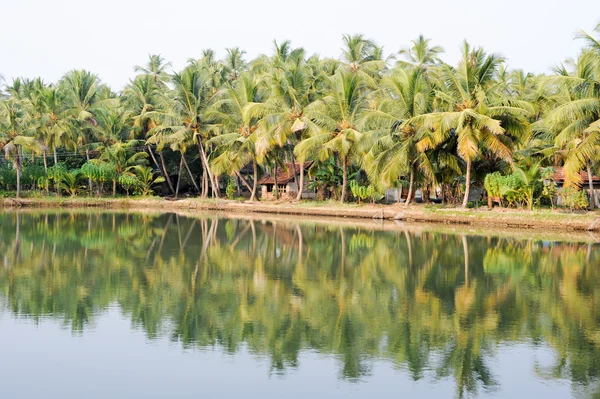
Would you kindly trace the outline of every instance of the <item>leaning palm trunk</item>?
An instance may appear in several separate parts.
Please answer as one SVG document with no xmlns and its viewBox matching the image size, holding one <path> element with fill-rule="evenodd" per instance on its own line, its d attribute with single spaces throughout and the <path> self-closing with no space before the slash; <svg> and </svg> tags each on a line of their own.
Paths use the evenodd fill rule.
<svg viewBox="0 0 600 399">
<path fill-rule="evenodd" d="M 303 190 L 304 186 L 304 167 L 303 163 L 300 167 L 300 174 L 298 186 L 298 191 L 297 195 L 296 200 L 299 201 L 302 199 Z"/>
<path fill-rule="evenodd" d="M 200 138 L 199 137 L 197 143 L 199 151 L 205 170 L 205 172 L 212 187 L 213 196 L 219 197 L 218 188 L 218 181 L 216 185 L 211 172 L 207 158 L 206 153 Z"/>
<path fill-rule="evenodd" d="M 412 200 L 414 188 L 414 166 L 412 165 L 411 164 L 410 171 L 409 186 L 407 198 L 404 205 L 408 206 Z"/>
<path fill-rule="evenodd" d="M 237 181 L 238 189 L 238 194 L 239 196 L 239 181 L 240 181 L 241 181 L 244 186 L 251 192 L 252 191 L 252 187 L 249 184 L 247 180 L 243 177 L 239 171 L 235 171 L 237 172 L 234 172 L 237 178 L 236 180 L 239 180 Z"/>
<path fill-rule="evenodd" d="M 296 167 L 295 158 L 293 152 L 294 151 L 290 151 L 292 167 L 293 175 L 294 182 L 296 186 L 298 192 L 300 192 L 300 188 L 296 174 Z"/>
<path fill-rule="evenodd" d="M 471 162 L 470 158 L 467 162 L 466 178 L 465 185 L 465 192 L 463 201 L 462 206 L 463 208 L 467 208 L 470 193 L 471 173 Z"/>
<path fill-rule="evenodd" d="M 340 203 L 345 203 L 347 184 L 347 156 L 348 155 L 344 156 L 342 160 L 343 176 L 342 187 Z"/>
<path fill-rule="evenodd" d="M 179 168 L 178 175 L 177 183 L 175 193 L 175 199 L 179 198 L 178 197 L 179 190 L 180 186 L 183 163 L 183 157 L 181 157 Z"/>
<path fill-rule="evenodd" d="M 592 209 L 596 208 L 595 207 L 595 200 L 594 191 L 593 178 L 591 166 L 589 162 L 588 161 L 587 166 L 588 182 L 590 194 L 589 208 Z"/>
<path fill-rule="evenodd" d="M 150 145 L 147 145 L 148 151 L 153 161 L 157 168 L 165 178 L 172 193 L 174 193 L 174 190 L 170 179 L 167 173 L 166 172 L 166 168 L 164 168 L 164 160 L 162 156 L 162 152 L 159 153 L 163 166 L 163 167 L 160 166 L 154 154 Z"/>
<path fill-rule="evenodd" d="M 182 160 L 183 162 L 187 172 L 194 187 L 198 194 L 200 194 L 200 190 L 196 182 L 193 177 L 192 173 L 190 169 L 183 153 L 181 154 Z"/>
<path fill-rule="evenodd" d="M 252 161 L 253 165 L 253 184 L 251 194 L 250 201 L 254 201 L 257 200 L 257 192 L 258 172 L 258 168 L 256 160 L 253 157 Z"/>
</svg>

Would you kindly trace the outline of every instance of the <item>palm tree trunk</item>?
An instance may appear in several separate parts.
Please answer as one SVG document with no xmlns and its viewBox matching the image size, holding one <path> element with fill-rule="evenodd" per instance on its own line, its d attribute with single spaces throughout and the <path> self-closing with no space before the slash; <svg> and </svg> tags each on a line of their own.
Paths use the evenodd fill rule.
<svg viewBox="0 0 600 399">
<path fill-rule="evenodd" d="M 296 172 L 296 167 L 295 158 L 292 150 L 290 152 L 292 167 L 294 183 L 296 184 L 297 191 L 300 192 L 300 187 L 297 179 Z"/>
<path fill-rule="evenodd" d="M 205 170 L 202 177 L 202 197 L 206 198 L 208 195 L 209 189 L 208 176 Z"/>
<path fill-rule="evenodd" d="M 117 180 L 116 176 L 113 180 L 112 192 L 112 196 L 115 197 L 116 195 L 116 186 Z"/>
<path fill-rule="evenodd" d="M 15 162 L 16 164 L 16 169 L 17 185 L 16 198 L 20 198 L 21 184 L 21 167 L 22 169 L 21 160 L 21 155 L 20 148 L 21 147 L 17 146 L 17 153 Z"/>
<path fill-rule="evenodd" d="M 463 247 L 464 262 L 465 284 L 467 288 L 469 284 L 469 251 L 467 238 L 465 235 L 461 235 Z"/>
<path fill-rule="evenodd" d="M 58 161 L 57 155 L 56 146 L 53 146 L 54 163 L 55 167 L 57 165 Z"/>
<path fill-rule="evenodd" d="M 239 171 L 237 171 L 235 172 L 237 179 L 235 179 L 241 181 L 246 188 L 250 191 L 252 191 L 252 188 L 248 182 L 241 174 Z M 235 182 L 238 184 L 238 196 L 239 194 L 239 182 Z"/>
<path fill-rule="evenodd" d="M 178 178 L 175 193 L 175 199 L 177 199 L 179 191 L 180 186 L 182 169 L 183 165 L 183 157 L 181 157 L 178 174 Z"/>
<path fill-rule="evenodd" d="M 89 187 L 90 196 L 93 195 L 92 192 L 93 188 L 92 187 L 92 182 L 91 178 L 88 178 L 88 189 Z M 89 153 L 89 149 L 86 148 L 86 161 L 89 162 L 90 160 Z"/>
<path fill-rule="evenodd" d="M 588 161 L 587 165 L 588 182 L 590 194 L 589 208 L 594 210 L 595 206 L 594 188 L 593 181 L 593 176 L 591 166 L 591 165 Z"/>
<path fill-rule="evenodd" d="M 298 185 L 298 193 L 296 199 L 296 201 L 300 201 L 302 198 L 303 191 L 304 185 L 304 162 L 302 162 L 300 166 L 300 177 Z"/>
<path fill-rule="evenodd" d="M 194 187 L 198 194 L 200 194 L 200 190 L 197 184 L 194 179 L 190 169 L 183 153 L 181 154 L 182 160 L 183 162 L 191 181 Z"/>
<path fill-rule="evenodd" d="M 340 202 L 343 203 L 345 202 L 347 183 L 347 155 L 343 157 L 342 161 L 343 175 L 342 188 Z"/>
<path fill-rule="evenodd" d="M 167 182 L 171 193 L 174 193 L 174 190 L 172 184 L 168 175 L 166 172 L 166 168 L 164 168 L 164 159 L 162 156 L 162 152 L 159 152 L 163 166 L 163 167 L 160 166 L 154 154 L 150 145 L 147 145 L 148 151 L 153 161 L 157 168 L 161 173 Z"/>
<path fill-rule="evenodd" d="M 258 170 L 258 168 L 256 160 L 253 157 L 252 161 L 253 165 L 253 184 L 251 194 L 250 201 L 254 201 L 257 200 Z"/>
<path fill-rule="evenodd" d="M 278 200 L 278 168 L 277 161 L 275 161 L 274 170 L 274 199 L 277 200 Z"/>
<path fill-rule="evenodd" d="M 405 202 L 405 206 L 408 206 L 412 200 L 414 188 L 414 167 L 411 163 L 410 173 L 409 184 L 408 194 L 407 198 Z"/>
<path fill-rule="evenodd" d="M 219 198 L 218 185 L 218 181 L 216 185 L 212 174 L 213 173 L 211 173 L 206 154 L 200 138 L 199 137 L 197 143 L 200 155 L 207 175 L 209 180 L 212 187 L 213 196 Z"/>
<path fill-rule="evenodd" d="M 463 208 L 467 208 L 469 198 L 471 181 L 471 162 L 470 158 L 467 162 L 466 178 L 465 183 L 465 192 L 463 201 L 462 206 Z"/>
<path fill-rule="evenodd" d="M 49 188 L 48 171 L 47 162 L 46 155 L 47 157 L 46 151 L 44 148 L 43 153 L 43 160 L 45 173 L 46 179 L 45 184 L 46 194 L 49 195 Z"/>
<path fill-rule="evenodd" d="M 163 173 L 170 189 L 173 194 L 175 191 L 170 177 L 167 171 L 166 166 L 166 165 L 162 151 L 159 151 L 158 153 L 161 160 L 161 162 Z"/>
</svg>

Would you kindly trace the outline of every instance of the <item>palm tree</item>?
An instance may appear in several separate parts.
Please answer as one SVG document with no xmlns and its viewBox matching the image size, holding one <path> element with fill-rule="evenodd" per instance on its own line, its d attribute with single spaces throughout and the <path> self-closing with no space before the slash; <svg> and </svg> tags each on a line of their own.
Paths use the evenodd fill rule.
<svg viewBox="0 0 600 399">
<path fill-rule="evenodd" d="M 443 48 L 440 46 L 430 46 L 431 39 L 426 39 L 423 35 L 419 35 L 419 37 L 411 42 L 411 46 L 403 49 L 398 52 L 398 54 L 402 59 L 397 61 L 398 66 L 405 66 L 407 65 L 420 68 L 427 67 L 441 63 L 440 55 L 444 52 Z"/>
<path fill-rule="evenodd" d="M 165 181 L 164 177 L 161 176 L 155 177 L 152 168 L 146 166 L 140 165 L 134 165 L 131 170 L 137 177 L 139 181 L 142 195 L 145 196 L 152 194 L 152 187 Z"/>
<path fill-rule="evenodd" d="M 69 129 L 79 134 L 74 138 L 76 145 L 84 148 L 87 161 L 90 161 L 90 149 L 99 144 L 96 137 L 94 128 L 98 123 L 95 113 L 102 102 L 110 96 L 110 91 L 106 86 L 102 85 L 99 79 L 96 75 L 84 70 L 73 70 L 64 76 L 59 84 L 59 89 L 65 94 L 66 112 Z M 92 190 L 92 183 L 90 179 L 88 183 L 90 194 Z"/>
<path fill-rule="evenodd" d="M 442 81 L 436 92 L 437 106 L 445 110 L 415 117 L 404 123 L 422 125 L 433 132 L 433 144 L 442 143 L 450 139 L 453 135 L 457 135 L 457 152 L 459 157 L 466 162 L 465 191 L 462 206 L 467 207 L 470 192 L 472 165 L 475 160 L 485 152 L 512 163 L 511 136 L 516 138 L 524 136 L 530 127 L 526 118 L 531 114 L 531 107 L 521 102 L 507 100 L 496 92 L 498 88 L 496 77 L 499 66 L 503 63 L 503 58 L 494 54 L 487 55 L 482 48 L 471 48 L 466 41 L 463 46 L 462 57 L 456 69 L 446 64 L 441 66 Z"/>
<path fill-rule="evenodd" d="M 367 155 L 363 159 L 363 166 L 368 172 L 374 185 L 388 187 L 396 184 L 400 177 L 409 174 L 409 183 L 408 194 L 405 204 L 410 204 L 414 192 L 415 170 L 420 171 L 432 184 L 435 180 L 434 173 L 434 166 L 425 151 L 432 148 L 431 139 L 427 130 L 418 125 L 404 122 L 421 115 L 427 114 L 432 111 L 434 92 L 426 77 L 425 70 L 415 66 L 410 69 L 396 68 L 391 75 L 383 78 L 381 83 L 382 93 L 376 108 L 366 112 L 363 121 L 366 131 L 366 138 L 362 144 Z"/>
<path fill-rule="evenodd" d="M 253 103 L 247 106 L 246 113 L 251 117 L 260 117 L 256 146 L 259 159 L 264 157 L 276 148 L 285 148 L 294 169 L 296 164 L 293 149 L 304 137 L 311 134 L 317 128 L 305 112 L 307 106 L 312 102 L 315 95 L 313 81 L 315 77 L 314 71 L 307 63 L 304 58 L 304 49 L 292 49 L 287 41 L 279 45 L 275 42 L 275 55 L 269 60 L 267 72 L 263 75 L 265 84 L 269 89 L 269 97 L 265 102 Z M 304 182 L 304 169 L 300 167 L 300 180 L 296 182 L 298 191 L 296 199 L 301 199 Z M 298 160 L 302 163 L 307 159 L 301 153 Z M 279 151 L 270 154 L 275 156 Z M 293 171 L 294 179 L 297 174 Z"/>
<path fill-rule="evenodd" d="M 348 169 L 351 158 L 355 152 L 357 143 L 362 139 L 363 135 L 358 129 L 358 125 L 363 114 L 368 107 L 367 95 L 369 94 L 361 75 L 346 71 L 340 71 L 328 79 L 328 90 L 323 98 L 312 103 L 306 107 L 307 118 L 311 120 L 318 128 L 314 133 L 296 146 L 295 153 L 299 159 L 305 159 L 314 152 L 320 160 L 324 160 L 335 154 L 339 157 L 343 173 L 341 195 L 341 203 L 345 201 L 347 186 Z"/>
<path fill-rule="evenodd" d="M 122 100 L 124 105 L 130 112 L 130 116 L 132 119 L 132 128 L 130 138 L 135 139 L 148 139 L 150 130 L 157 126 L 157 121 L 153 118 L 151 113 L 156 110 L 163 110 L 167 105 L 165 99 L 160 87 L 156 84 L 153 76 L 149 75 L 139 75 L 126 86 L 123 91 Z M 175 191 L 166 167 L 165 159 L 161 150 L 157 150 L 161 163 L 156 160 L 151 144 L 147 144 L 148 152 L 157 168 L 163 176 L 172 194 Z"/>
<path fill-rule="evenodd" d="M 581 183 L 580 171 L 586 167 L 591 198 L 590 208 L 594 208 L 592 172 L 592 166 L 600 152 L 600 51 L 592 47 L 582 53 L 575 64 L 575 69 L 571 74 L 554 76 L 547 79 L 547 84 L 558 85 L 564 88 L 568 93 L 568 97 L 562 98 L 564 102 L 548 113 L 547 118 L 538 124 L 555 133 L 554 144 L 564 153 L 565 161 L 564 165 L 566 185 L 577 184 Z"/>
<path fill-rule="evenodd" d="M 171 67 L 171 63 L 166 61 L 160 54 L 156 55 L 150 55 L 146 66 L 135 66 L 134 68 L 135 72 L 149 76 L 153 79 L 154 83 L 159 87 L 164 87 L 167 82 L 169 82 L 169 75 L 167 69 Z"/>
<path fill-rule="evenodd" d="M 260 79 L 254 74 L 250 72 L 241 74 L 236 81 L 228 84 L 215 96 L 215 101 L 210 112 L 211 116 L 223 126 L 224 131 L 220 134 L 209 140 L 208 144 L 216 147 L 217 156 L 212 160 L 211 164 L 216 173 L 234 173 L 239 176 L 246 185 L 247 183 L 239 173 L 242 168 L 250 162 L 253 166 L 253 187 L 248 187 L 251 193 L 250 201 L 257 200 L 258 164 L 258 156 L 256 148 L 258 118 L 250 116 L 246 110 L 249 104 L 260 104 L 266 97 L 265 87 Z"/>
<path fill-rule="evenodd" d="M 179 148 L 189 147 L 194 141 L 197 145 L 200 157 L 205 173 L 205 177 L 212 188 L 213 195 L 219 196 L 218 178 L 212 174 L 205 146 L 207 142 L 213 134 L 215 129 L 214 121 L 208 118 L 211 101 L 214 94 L 209 74 L 194 65 L 189 65 L 180 73 L 174 74 L 172 78 L 174 89 L 169 95 L 169 109 L 165 111 L 154 111 L 150 114 L 161 122 L 149 132 L 151 136 L 147 142 L 151 144 L 160 144 L 163 139 L 170 145 L 175 145 Z M 207 191 L 203 191 L 203 196 L 207 196 Z"/>
</svg>

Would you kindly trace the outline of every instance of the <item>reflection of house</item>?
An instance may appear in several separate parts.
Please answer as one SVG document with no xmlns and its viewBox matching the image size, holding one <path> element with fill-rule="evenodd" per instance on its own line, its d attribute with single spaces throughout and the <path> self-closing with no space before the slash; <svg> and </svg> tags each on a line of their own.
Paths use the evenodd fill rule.
<svg viewBox="0 0 600 399">
<path fill-rule="evenodd" d="M 585 171 L 580 172 L 581 184 L 581 188 L 585 191 L 588 196 L 588 199 L 593 198 L 596 207 L 600 207 L 600 177 L 594 175 L 592 176 L 593 188 L 592 193 L 590 193 L 589 186 L 589 180 L 588 173 Z M 564 169 L 561 167 L 556 167 L 554 172 L 553 178 L 556 183 L 558 190 L 559 194 L 557 200 L 557 205 L 562 205 L 562 200 L 561 193 L 565 182 L 565 178 Z"/>
<path fill-rule="evenodd" d="M 316 193 L 308 188 L 310 180 L 307 175 L 308 169 L 311 166 L 312 162 L 305 162 L 304 164 L 296 163 L 285 163 L 284 167 L 277 170 L 277 183 L 278 197 L 281 199 L 285 199 L 296 198 L 298 190 L 296 182 L 299 182 L 300 168 L 304 167 L 304 183 L 302 193 L 302 199 L 308 198 L 313 199 L 316 197 Z M 260 196 L 264 199 L 274 199 L 275 178 L 272 174 L 268 174 L 258 181 L 258 183 L 261 187 Z"/>
</svg>

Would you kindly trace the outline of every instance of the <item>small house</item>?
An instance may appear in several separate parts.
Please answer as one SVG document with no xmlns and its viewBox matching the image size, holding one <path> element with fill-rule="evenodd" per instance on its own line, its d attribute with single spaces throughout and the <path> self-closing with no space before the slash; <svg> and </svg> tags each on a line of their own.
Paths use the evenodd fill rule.
<svg viewBox="0 0 600 399">
<path fill-rule="evenodd" d="M 267 200 L 275 198 L 275 189 L 277 189 L 278 199 L 294 199 L 297 197 L 298 189 L 297 185 L 300 181 L 300 168 L 304 168 L 304 183 L 302 189 L 302 199 L 312 199 L 316 198 L 316 194 L 314 190 L 309 190 L 310 181 L 308 174 L 308 170 L 312 163 L 311 161 L 302 163 L 285 163 L 283 167 L 277 167 L 277 180 L 270 172 L 257 182 L 261 186 L 260 197 Z M 277 184 L 275 188 L 275 180 Z"/>
<path fill-rule="evenodd" d="M 600 207 L 600 177 L 593 175 L 592 178 L 592 184 L 593 188 L 591 193 L 589 187 L 589 179 L 588 174 L 585 170 L 580 172 L 581 183 L 581 187 L 586 193 L 588 197 L 589 202 L 592 203 L 592 198 L 595 207 Z M 562 200 L 561 193 L 564 186 L 565 180 L 565 175 L 563 167 L 555 167 L 555 172 L 553 176 L 553 179 L 555 182 L 558 190 L 557 205 L 562 205 Z"/>
</svg>

